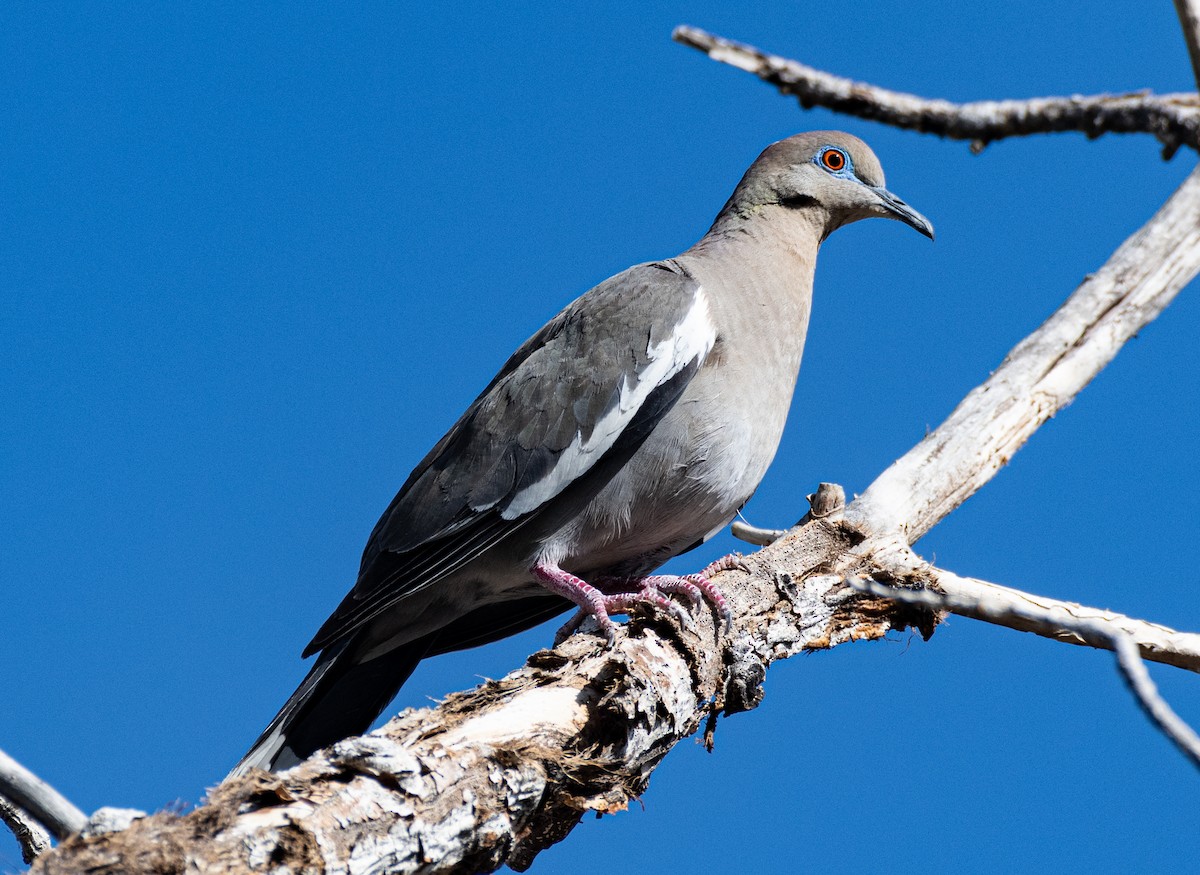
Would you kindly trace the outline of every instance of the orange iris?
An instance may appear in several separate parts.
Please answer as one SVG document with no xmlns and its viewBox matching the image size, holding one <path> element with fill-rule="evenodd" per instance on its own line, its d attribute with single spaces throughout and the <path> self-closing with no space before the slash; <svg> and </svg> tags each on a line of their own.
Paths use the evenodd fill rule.
<svg viewBox="0 0 1200 875">
<path fill-rule="evenodd" d="M 823 154 L 821 159 L 824 165 L 831 171 L 840 171 L 845 167 L 846 163 L 845 156 L 839 151 L 831 149 Z"/>
</svg>

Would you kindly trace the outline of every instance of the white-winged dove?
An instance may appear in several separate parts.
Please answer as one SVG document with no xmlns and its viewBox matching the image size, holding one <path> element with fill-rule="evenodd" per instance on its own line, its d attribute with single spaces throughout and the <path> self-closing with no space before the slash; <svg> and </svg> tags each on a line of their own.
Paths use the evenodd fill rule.
<svg viewBox="0 0 1200 875">
<path fill-rule="evenodd" d="M 679 614 L 671 593 L 726 611 L 724 599 L 704 575 L 648 577 L 659 565 L 718 533 L 755 491 L 778 447 L 798 372 L 809 315 L 816 255 L 821 242 L 836 228 L 871 215 L 899 219 L 932 239 L 931 223 L 885 189 L 881 165 L 866 143 L 842 132 L 811 132 L 774 143 L 753 163 L 703 239 L 678 257 L 631 267 L 577 298 L 521 346 L 445 436 L 415 468 L 370 535 L 356 583 L 303 653 L 321 653 L 309 674 L 235 770 L 287 768 L 322 747 L 367 730 L 422 658 L 489 642 L 533 626 L 575 605 L 612 637 L 612 615 L 644 600 Z"/>
</svg>

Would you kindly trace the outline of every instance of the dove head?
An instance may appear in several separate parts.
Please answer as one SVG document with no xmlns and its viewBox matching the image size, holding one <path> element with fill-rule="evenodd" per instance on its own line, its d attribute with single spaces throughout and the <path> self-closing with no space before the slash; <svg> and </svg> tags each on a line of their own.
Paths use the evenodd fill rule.
<svg viewBox="0 0 1200 875">
<path fill-rule="evenodd" d="M 932 239 L 934 234 L 932 225 L 927 219 L 886 188 L 883 170 L 877 157 L 863 141 L 844 132 L 817 131 L 795 135 L 768 146 L 746 172 L 723 212 L 748 217 L 769 206 L 806 211 L 823 226 L 822 239 L 842 225 L 873 216 L 897 219 Z"/>
</svg>

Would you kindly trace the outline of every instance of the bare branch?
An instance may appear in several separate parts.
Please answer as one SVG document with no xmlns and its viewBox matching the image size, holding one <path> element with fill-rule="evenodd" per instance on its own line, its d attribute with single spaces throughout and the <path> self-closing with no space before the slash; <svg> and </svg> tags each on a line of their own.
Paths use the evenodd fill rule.
<svg viewBox="0 0 1200 875">
<path fill-rule="evenodd" d="M 1195 80 L 1200 88 L 1200 3 L 1195 0 L 1174 0 L 1176 9 L 1188 50 Z"/>
<path fill-rule="evenodd" d="M 915 603 L 1076 645 L 1113 650 L 1112 635 L 1119 634 L 1130 639 L 1145 659 L 1200 673 L 1200 634 L 1177 631 L 1161 625 L 1133 618 L 1116 612 L 1034 594 L 973 578 L 963 577 L 925 562 L 901 538 L 883 538 L 869 544 L 873 566 L 878 570 L 872 576 L 890 583 L 901 581 L 904 587 L 934 590 L 941 608 L 914 595 Z"/>
<path fill-rule="evenodd" d="M 819 106 L 856 117 L 952 139 L 971 141 L 975 152 L 993 141 L 1015 136 L 1070 131 L 1082 132 L 1092 139 L 1106 133 L 1152 133 L 1163 145 L 1163 156 L 1168 159 L 1183 145 L 1200 150 L 1200 101 L 1195 94 L 1156 95 L 1146 92 L 1112 95 L 1048 97 L 1025 100 L 983 101 L 961 104 L 894 91 L 836 76 L 782 57 L 687 26 L 679 26 L 672 35 L 676 41 L 706 53 L 710 58 L 752 73 L 787 95 L 796 97 L 804 109 Z M 1195 0 L 1176 0 L 1177 5 Z"/>
<path fill-rule="evenodd" d="M 822 482 L 815 493 L 805 496 L 810 504 L 810 511 L 796 523 L 797 528 L 817 519 L 823 519 L 842 512 L 845 506 L 845 490 L 838 484 Z M 756 527 L 738 518 L 731 525 L 731 533 L 739 539 L 757 546 L 767 546 L 786 534 L 787 530 L 762 528 Z"/>
<path fill-rule="evenodd" d="M 1002 625 L 1025 629 L 1050 638 L 1088 644 L 1115 651 L 1120 673 L 1144 712 L 1196 767 L 1200 769 L 1200 737 L 1176 714 L 1159 694 L 1143 663 L 1139 643 L 1121 627 L 1126 624 L 1096 615 L 1087 616 L 1055 606 L 1045 607 L 1037 603 L 1041 598 L 978 581 L 984 588 L 973 587 L 974 592 L 958 586 L 957 592 L 939 592 L 929 589 L 886 585 L 875 580 L 848 579 L 847 583 L 857 590 L 875 596 L 893 598 L 906 604 L 951 612 Z M 933 578 L 939 582 L 947 578 L 965 579 L 937 569 L 929 569 Z M 1193 652 L 1200 636 L 1190 635 Z M 1115 615 L 1125 622 L 1140 623 Z M 1012 598 L 1014 593 L 1024 598 Z M 1180 637 L 1186 633 L 1171 633 Z"/>
<path fill-rule="evenodd" d="M 0 750 L 0 794 L 25 811 L 42 825 L 57 839 L 61 840 L 83 828 L 87 821 L 86 816 L 52 787 Z"/>
<path fill-rule="evenodd" d="M 8 827 L 18 841 L 24 862 L 29 865 L 41 854 L 51 847 L 49 834 L 31 817 L 23 810 L 0 795 L 0 821 Z"/>
<path fill-rule="evenodd" d="M 1119 667 L 1127 685 L 1147 715 L 1196 767 L 1200 769 L 1200 738 L 1192 728 L 1176 714 L 1166 701 L 1160 696 L 1139 654 L 1138 648 L 1128 636 L 1116 632 L 1114 642 Z"/>
<path fill-rule="evenodd" d="M 735 520 L 731 525 L 731 533 L 740 540 L 756 546 L 766 546 L 783 536 L 789 530 L 783 529 L 771 529 L 757 527 L 741 520 Z"/>
<path fill-rule="evenodd" d="M 1134 642 L 1143 658 L 1200 673 L 1200 634 L 1177 631 L 1161 625 L 1129 617 L 1116 612 L 1024 592 L 977 579 L 962 577 L 941 569 L 932 569 L 931 581 L 948 596 L 962 600 L 963 607 L 952 609 L 956 613 L 996 623 L 993 614 L 976 616 L 968 612 L 970 604 L 981 603 L 991 606 L 1006 605 L 1010 621 L 1002 624 L 1071 644 L 1111 649 L 1111 633 L 1092 635 L 1087 631 L 1098 627 L 1115 630 Z M 1024 625 L 1025 608 L 1036 613 L 1065 618 L 1071 622 L 1056 631 L 1039 622 Z"/>
</svg>

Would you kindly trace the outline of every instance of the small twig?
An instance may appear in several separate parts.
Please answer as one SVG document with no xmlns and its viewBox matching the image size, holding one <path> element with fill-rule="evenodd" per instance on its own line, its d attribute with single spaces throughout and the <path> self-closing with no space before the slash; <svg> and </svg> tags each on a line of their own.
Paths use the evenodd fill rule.
<svg viewBox="0 0 1200 875">
<path fill-rule="evenodd" d="M 687 26 L 677 27 L 673 34 L 675 41 L 706 53 L 710 58 L 752 73 L 787 95 L 796 97 L 803 108 L 822 106 L 834 111 L 898 127 L 971 142 L 975 152 L 991 142 L 1009 137 L 1078 130 L 1092 139 L 1106 133 L 1151 133 L 1163 144 L 1163 158 L 1169 158 L 1183 145 L 1200 150 L 1200 102 L 1195 94 L 1155 95 L 1148 92 L 1112 95 L 1048 97 L 1025 100 L 983 101 L 958 104 L 891 90 L 841 77 Z M 1177 6 L 1195 0 L 1176 0 Z"/>
<path fill-rule="evenodd" d="M 0 750 L 0 793 L 46 828 L 56 839 L 61 840 L 83 829 L 87 821 L 87 817 L 52 787 Z"/>
<path fill-rule="evenodd" d="M 22 809 L 0 795 L 0 821 L 6 825 L 18 841 L 24 862 L 29 865 L 42 853 L 51 848 L 49 834 L 31 817 Z"/>
<path fill-rule="evenodd" d="M 734 520 L 731 525 L 731 532 L 733 536 L 744 542 L 760 547 L 768 545 L 784 535 L 789 530 L 783 529 L 770 529 L 757 527 L 740 520 Z"/>
<path fill-rule="evenodd" d="M 1103 649 L 1112 649 L 1108 630 L 1115 630 L 1131 639 L 1145 659 L 1200 674 L 1200 634 L 1177 631 L 1165 626 L 1130 617 L 1116 612 L 1034 594 L 974 578 L 963 577 L 928 563 L 915 553 L 901 537 L 874 538 L 860 549 L 869 556 L 871 565 L 880 571 L 874 575 L 890 581 L 901 580 L 909 587 L 934 590 L 955 604 L 947 609 L 960 615 L 1047 637 L 1060 642 Z M 1048 615 L 1065 618 L 1062 626 L 1047 626 L 1041 619 Z M 1106 630 L 1098 634 L 1083 634 L 1093 627 Z M 1032 622 L 1023 620 L 1027 613 L 1035 617 Z M 977 605 L 984 605 L 980 613 L 973 612 Z"/>
<path fill-rule="evenodd" d="M 806 497 L 810 505 L 810 510 L 796 524 L 797 528 L 815 520 L 828 519 L 845 510 L 845 493 L 843 487 L 835 483 L 821 482 L 815 492 Z M 735 520 L 731 525 L 731 532 L 738 539 L 757 546 L 767 546 L 786 534 L 788 530 L 759 528 L 741 520 Z"/>
<path fill-rule="evenodd" d="M 1101 640 L 1116 653 L 1119 670 L 1143 711 L 1196 767 L 1200 769 L 1200 737 L 1176 714 L 1159 694 L 1143 663 L 1138 645 L 1132 637 L 1116 625 L 1096 617 L 1080 617 L 1057 608 L 1044 608 L 1029 602 L 1024 603 L 993 597 L 980 597 L 887 585 L 875 580 L 847 577 L 845 582 L 856 590 L 876 596 L 936 610 L 944 610 L 1004 625 L 1021 624 L 1023 628 L 1034 627 L 1047 637 L 1062 639 L 1064 630 L 1088 641 Z"/>
<path fill-rule="evenodd" d="M 1196 767 L 1200 769 L 1200 736 L 1181 718 L 1174 711 L 1159 693 L 1140 656 L 1137 647 L 1130 637 L 1119 632 L 1113 632 L 1113 643 L 1121 673 L 1127 685 L 1146 714 Z"/>
</svg>

